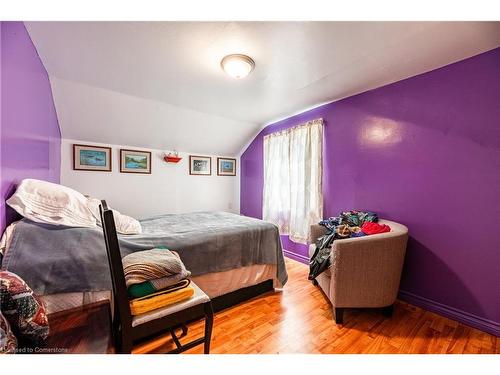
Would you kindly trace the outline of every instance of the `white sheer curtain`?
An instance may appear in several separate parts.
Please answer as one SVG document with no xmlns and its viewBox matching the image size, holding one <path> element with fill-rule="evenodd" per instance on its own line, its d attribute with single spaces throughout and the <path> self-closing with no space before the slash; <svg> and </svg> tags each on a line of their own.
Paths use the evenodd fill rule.
<svg viewBox="0 0 500 375">
<path fill-rule="evenodd" d="M 323 213 L 322 178 L 322 157 L 323 119 L 317 119 L 284 131 L 264 136 L 264 181 L 263 204 L 263 219 L 275 223 L 279 228 L 281 234 L 288 234 L 293 242 L 306 243 L 308 238 L 310 225 L 321 220 Z"/>
</svg>

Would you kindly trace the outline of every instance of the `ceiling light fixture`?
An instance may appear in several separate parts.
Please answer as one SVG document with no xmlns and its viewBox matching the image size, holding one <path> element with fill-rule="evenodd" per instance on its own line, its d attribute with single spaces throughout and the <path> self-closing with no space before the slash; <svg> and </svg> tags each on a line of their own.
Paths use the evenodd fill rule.
<svg viewBox="0 0 500 375">
<path fill-rule="evenodd" d="M 246 55 L 240 54 L 232 54 L 224 57 L 221 61 L 221 66 L 224 71 L 230 76 L 234 78 L 239 79 L 246 77 L 255 67 L 255 63 L 253 59 Z"/>
</svg>

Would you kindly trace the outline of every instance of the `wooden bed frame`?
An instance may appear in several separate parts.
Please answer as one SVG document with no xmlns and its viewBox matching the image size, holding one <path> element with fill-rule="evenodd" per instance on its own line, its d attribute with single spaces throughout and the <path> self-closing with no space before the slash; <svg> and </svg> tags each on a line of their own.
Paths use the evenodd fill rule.
<svg viewBox="0 0 500 375">
<path fill-rule="evenodd" d="M 263 294 L 274 290 L 273 285 L 273 280 L 270 279 L 260 283 L 253 286 L 245 287 L 228 293 L 214 298 L 213 297 L 212 302 L 213 308 L 215 312 L 225 309 L 238 304 L 245 301 Z"/>
</svg>

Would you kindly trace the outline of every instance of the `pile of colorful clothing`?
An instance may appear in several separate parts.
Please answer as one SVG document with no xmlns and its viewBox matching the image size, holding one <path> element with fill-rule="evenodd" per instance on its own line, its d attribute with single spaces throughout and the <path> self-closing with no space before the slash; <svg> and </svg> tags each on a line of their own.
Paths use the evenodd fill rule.
<svg viewBox="0 0 500 375">
<path fill-rule="evenodd" d="M 336 239 L 342 239 L 354 237 L 360 237 L 368 235 L 390 232 L 390 226 L 383 224 L 378 224 L 378 217 L 377 213 L 351 210 L 342 212 L 339 216 L 320 221 L 319 224 L 327 228 L 328 232 L 317 240 L 316 244 L 316 248 L 314 253 L 310 260 L 310 272 L 308 278 L 311 281 L 324 271 L 330 266 L 330 258 L 332 242 Z"/>
<path fill-rule="evenodd" d="M 0 271 L 0 354 L 7 353 L 14 353 L 18 352 L 18 342 L 24 347 L 36 347 L 43 346 L 49 334 L 49 324 L 43 303 L 21 277 L 8 271 Z"/>
<path fill-rule="evenodd" d="M 130 298 L 130 307 L 132 315 L 138 315 L 174 304 L 190 298 L 194 295 L 194 289 L 190 284 L 189 276 L 191 275 L 182 262 L 178 254 L 163 247 L 137 252 L 128 255 L 123 258 L 124 271 L 128 293 Z"/>
</svg>

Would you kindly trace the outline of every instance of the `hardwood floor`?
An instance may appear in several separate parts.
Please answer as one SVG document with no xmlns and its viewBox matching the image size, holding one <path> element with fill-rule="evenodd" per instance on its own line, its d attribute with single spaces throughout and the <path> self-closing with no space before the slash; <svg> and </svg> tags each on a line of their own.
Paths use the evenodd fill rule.
<svg viewBox="0 0 500 375">
<path fill-rule="evenodd" d="M 215 314 L 211 350 L 212 354 L 277 353 L 453 353 L 500 353 L 500 339 L 457 322 L 397 300 L 393 317 L 385 318 L 380 310 L 360 309 L 344 311 L 344 326 L 338 326 L 333 322 L 331 307 L 322 292 L 307 280 L 308 267 L 287 258 L 286 263 L 290 279 L 281 293 L 269 293 Z M 135 348 L 133 353 L 163 353 L 174 346 L 168 335 Z M 187 340 L 203 334 L 203 324 L 199 322 L 190 325 Z M 202 353 L 202 347 L 191 349 L 188 353 Z"/>
<path fill-rule="evenodd" d="M 111 330 L 111 320 L 110 307 L 108 301 L 101 301 L 90 304 L 54 313 L 48 315 L 48 319 L 50 327 L 48 339 L 42 347 L 38 347 L 34 354 L 46 354 L 55 353 L 76 354 L 83 353 L 102 354 L 114 352 Z"/>
</svg>

